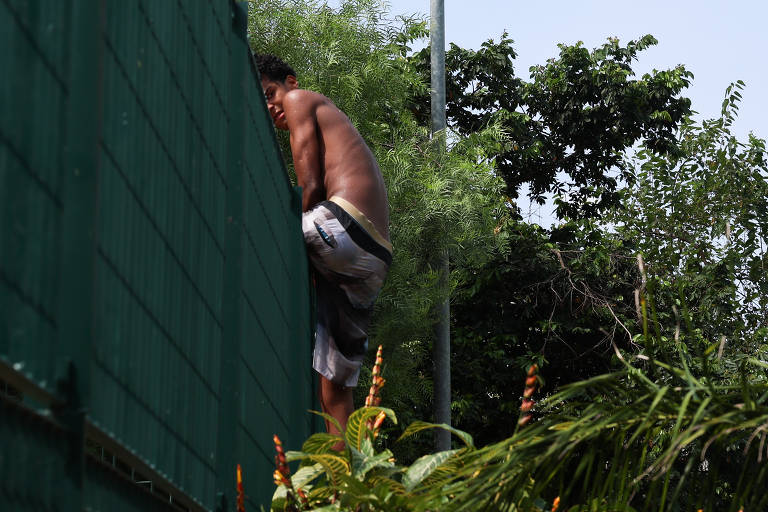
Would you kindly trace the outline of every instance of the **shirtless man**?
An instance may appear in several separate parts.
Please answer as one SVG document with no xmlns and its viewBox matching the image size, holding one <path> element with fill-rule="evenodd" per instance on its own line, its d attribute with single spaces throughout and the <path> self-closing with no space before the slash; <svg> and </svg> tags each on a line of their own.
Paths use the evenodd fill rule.
<svg viewBox="0 0 768 512">
<path fill-rule="evenodd" d="M 345 429 L 348 417 L 354 409 L 353 392 L 367 348 L 367 331 L 375 300 L 380 290 L 392 259 L 388 225 L 389 215 L 385 184 L 374 156 L 346 115 L 323 95 L 299 88 L 295 72 L 279 58 L 271 55 L 255 55 L 269 112 L 277 129 L 290 131 L 290 144 L 298 185 L 302 187 L 303 232 L 310 260 L 315 271 L 318 309 L 313 366 L 320 375 L 319 395 L 322 408 Z M 334 425 L 325 422 L 329 432 L 338 433 Z"/>
</svg>

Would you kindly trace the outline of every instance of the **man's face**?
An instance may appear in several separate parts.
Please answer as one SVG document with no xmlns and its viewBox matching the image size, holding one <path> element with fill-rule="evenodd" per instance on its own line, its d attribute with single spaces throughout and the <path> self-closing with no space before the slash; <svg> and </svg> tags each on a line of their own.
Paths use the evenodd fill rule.
<svg viewBox="0 0 768 512">
<path fill-rule="evenodd" d="M 262 86 L 267 104 L 268 110 L 276 128 L 284 130 L 288 129 L 283 108 L 283 100 L 286 94 L 292 90 L 296 89 L 298 85 L 296 78 L 293 76 L 288 76 L 284 82 L 271 80 L 266 77 L 262 79 Z"/>
</svg>

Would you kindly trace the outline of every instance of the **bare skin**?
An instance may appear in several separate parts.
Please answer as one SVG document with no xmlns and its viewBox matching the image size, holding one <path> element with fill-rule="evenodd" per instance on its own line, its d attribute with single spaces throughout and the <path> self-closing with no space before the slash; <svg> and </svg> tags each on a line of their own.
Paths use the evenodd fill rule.
<svg viewBox="0 0 768 512">
<path fill-rule="evenodd" d="M 298 184 L 303 190 L 302 209 L 307 212 L 320 202 L 334 196 L 342 197 L 354 205 L 369 219 L 384 238 L 389 240 L 387 192 L 380 170 L 372 153 L 358 132 L 344 113 L 335 106 L 331 100 L 321 94 L 299 88 L 295 77 L 289 75 L 283 83 L 263 78 L 262 84 L 270 114 L 277 129 L 289 130 L 291 148 Z"/>
<path fill-rule="evenodd" d="M 354 388 L 342 386 L 334 383 L 320 374 L 319 383 L 318 396 L 322 410 L 338 421 L 342 429 L 340 433 L 332 422 L 325 420 L 326 431 L 331 434 L 342 434 L 346 428 L 348 417 L 354 410 L 353 394 Z M 344 443 L 340 442 L 334 445 L 334 449 L 339 450 L 343 449 Z"/>
<path fill-rule="evenodd" d="M 372 223 L 381 236 L 389 240 L 389 215 L 386 188 L 378 165 L 372 153 L 346 115 L 334 105 L 332 101 L 323 95 L 299 88 L 295 76 L 288 76 L 284 82 L 274 81 L 264 77 L 262 84 L 269 112 L 277 129 L 289 130 L 291 149 L 298 185 L 302 187 L 302 211 L 308 211 L 321 202 L 335 196 L 341 197 L 356 206 Z M 354 409 L 353 389 L 335 383 L 320 375 L 319 380 L 319 397 L 322 409 L 338 421 L 342 428 L 346 429 L 347 419 Z M 332 434 L 340 434 L 331 422 L 326 421 L 326 430 Z M 340 441 L 334 448 L 340 451 L 344 446 Z"/>
</svg>

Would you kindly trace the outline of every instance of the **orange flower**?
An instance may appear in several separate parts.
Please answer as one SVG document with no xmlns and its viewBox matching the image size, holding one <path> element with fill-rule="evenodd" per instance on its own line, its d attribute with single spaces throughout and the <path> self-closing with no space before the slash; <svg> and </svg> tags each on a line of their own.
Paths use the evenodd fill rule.
<svg viewBox="0 0 768 512">
<path fill-rule="evenodd" d="M 369 393 L 365 401 L 365 407 L 377 406 L 380 402 L 379 392 L 385 383 L 385 379 L 380 376 L 381 370 L 381 365 L 383 361 L 382 353 L 383 351 L 383 346 L 379 345 L 374 366 L 372 372 L 372 384 L 369 390 Z"/>
<path fill-rule="evenodd" d="M 386 415 L 382 410 L 376 417 L 375 421 L 372 425 L 371 429 L 373 433 L 374 438 L 377 437 L 379 429 L 383 422 L 386 417 Z"/>
<path fill-rule="evenodd" d="M 535 403 L 533 400 L 528 399 L 524 399 L 521 405 L 520 409 L 524 412 L 528 412 L 531 410 Z"/>
<path fill-rule="evenodd" d="M 372 370 L 372 383 L 365 401 L 365 407 L 373 407 L 377 406 L 382 402 L 379 393 L 386 381 L 381 375 L 381 367 L 383 360 L 382 351 L 383 353 L 383 346 L 379 344 L 374 366 Z M 374 419 L 369 419 L 366 423 L 367 428 L 373 431 L 373 436 L 376 437 L 377 431 L 383 421 L 382 412 Z"/>
<path fill-rule="evenodd" d="M 535 403 L 531 398 L 535 392 L 537 387 L 538 381 L 537 375 L 538 367 L 536 364 L 531 364 L 528 369 L 526 376 L 525 386 L 523 394 L 523 399 L 520 408 L 521 412 L 521 416 L 518 421 L 518 426 L 525 426 L 532 418 L 530 412 Z"/>
<path fill-rule="evenodd" d="M 244 493 L 241 464 L 237 464 L 236 469 L 236 477 L 237 491 L 236 508 L 237 512 L 245 512 L 244 499 Z"/>
<path fill-rule="evenodd" d="M 290 472 L 282 445 L 281 441 L 277 435 L 273 435 L 273 439 L 277 454 L 275 460 L 277 468 L 273 474 L 273 479 L 276 486 L 284 485 L 287 490 L 287 497 L 295 501 L 298 494 L 299 500 L 304 507 L 299 507 L 303 510 L 308 504 L 308 500 L 306 494 L 300 489 L 294 490 L 292 483 L 289 477 Z M 241 511 L 238 509 L 238 512 L 245 512 Z"/>
</svg>

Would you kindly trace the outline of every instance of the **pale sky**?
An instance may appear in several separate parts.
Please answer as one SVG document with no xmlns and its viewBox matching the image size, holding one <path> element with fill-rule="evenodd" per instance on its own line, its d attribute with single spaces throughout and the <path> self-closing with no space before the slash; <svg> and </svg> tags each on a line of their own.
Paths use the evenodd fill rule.
<svg viewBox="0 0 768 512">
<path fill-rule="evenodd" d="M 618 37 L 622 43 L 650 33 L 659 41 L 658 45 L 642 52 L 634 70 L 640 75 L 653 69 L 667 69 L 681 63 L 695 75 L 686 95 L 691 98 L 694 110 L 708 118 L 719 114 L 726 87 L 732 82 L 741 79 L 746 83 L 739 118 L 734 128 L 736 134 L 744 137 L 750 131 L 763 138 L 768 138 L 768 58 L 763 54 L 768 48 L 768 3 L 764 0 L 733 0 L 729 2 L 709 0 L 641 0 L 632 2 L 621 0 L 544 1 L 484 0 L 444 0 L 446 44 L 453 42 L 465 48 L 476 49 L 488 38 L 498 39 L 504 30 L 508 31 L 518 55 L 515 63 L 517 76 L 528 79 L 528 68 L 558 54 L 557 43 L 572 44 L 581 40 L 589 50 L 603 44 L 608 37 Z M 421 13 L 429 17 L 430 0 L 389 0 L 391 15 Z"/>
<path fill-rule="evenodd" d="M 488 37 L 497 40 L 505 30 L 514 41 L 516 75 L 525 79 L 529 78 L 528 68 L 558 55 L 557 43 L 573 44 L 580 40 L 590 50 L 603 44 L 610 37 L 618 37 L 623 44 L 649 33 L 659 41 L 658 45 L 643 51 L 633 67 L 638 76 L 653 69 L 668 69 L 682 63 L 695 75 L 684 95 L 690 98 L 698 120 L 719 116 L 726 86 L 739 79 L 746 83 L 738 119 L 732 131 L 744 141 L 750 131 L 762 138 L 768 138 L 768 61 L 763 52 L 768 50 L 768 0 L 699 1 L 687 0 L 580 0 L 521 1 L 507 0 L 444 0 L 446 47 L 452 42 L 464 48 L 477 50 Z M 390 16 L 419 13 L 429 20 L 430 0 L 382 0 L 390 6 Z M 522 190 L 520 204 L 526 217 L 547 226 L 554 221 L 551 204 L 526 206 Z M 337 6 L 340 0 L 327 0 L 329 5 Z"/>
</svg>

